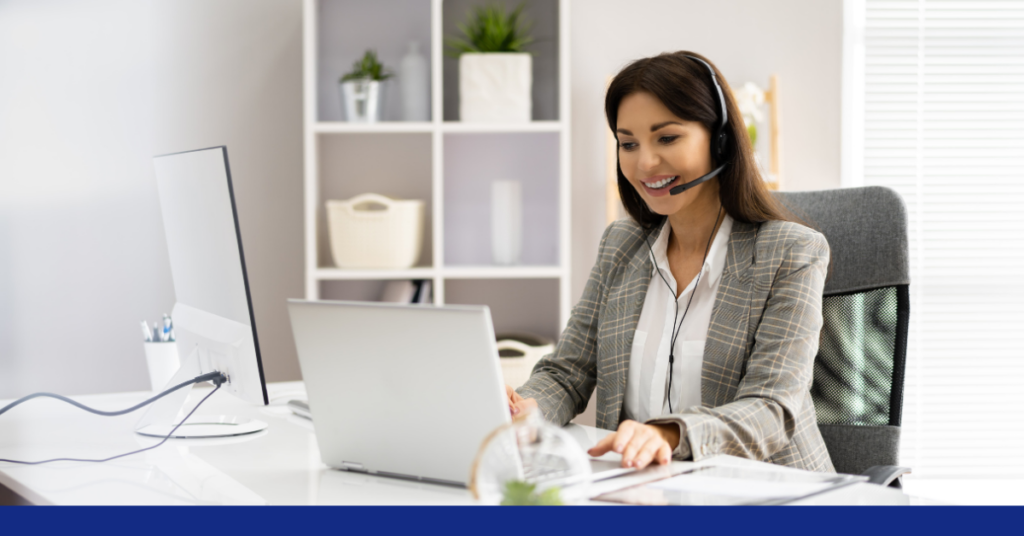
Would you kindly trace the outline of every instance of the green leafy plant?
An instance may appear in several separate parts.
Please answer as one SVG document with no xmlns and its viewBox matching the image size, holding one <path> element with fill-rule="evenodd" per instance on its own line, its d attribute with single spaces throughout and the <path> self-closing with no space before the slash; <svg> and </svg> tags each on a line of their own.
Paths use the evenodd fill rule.
<svg viewBox="0 0 1024 536">
<path fill-rule="evenodd" d="M 501 505 L 510 506 L 514 505 L 535 506 L 543 506 L 562 505 L 558 487 L 549 488 L 539 494 L 535 492 L 536 485 L 516 480 L 506 482 L 504 496 Z"/>
<path fill-rule="evenodd" d="M 456 24 L 465 37 L 448 37 L 447 42 L 450 48 L 446 54 L 450 57 L 459 57 L 462 53 L 474 52 L 478 53 L 497 52 L 524 52 L 523 47 L 534 41 L 529 34 L 532 23 L 520 17 L 525 4 L 521 3 L 509 14 L 501 3 L 494 3 L 487 6 L 479 6 L 467 15 L 466 23 Z"/>
<path fill-rule="evenodd" d="M 363 57 L 354 63 L 352 71 L 341 77 L 340 82 L 345 82 L 351 80 L 368 78 L 377 81 L 383 81 L 393 76 L 393 73 L 386 71 L 383 65 L 378 59 L 375 51 L 371 49 L 366 51 Z"/>
</svg>

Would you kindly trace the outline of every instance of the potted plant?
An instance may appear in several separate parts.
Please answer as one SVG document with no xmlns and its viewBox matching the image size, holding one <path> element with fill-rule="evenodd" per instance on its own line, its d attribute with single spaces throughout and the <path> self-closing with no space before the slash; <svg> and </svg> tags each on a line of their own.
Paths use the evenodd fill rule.
<svg viewBox="0 0 1024 536">
<path fill-rule="evenodd" d="M 375 51 L 371 49 L 366 51 L 363 57 L 355 62 L 351 71 L 340 78 L 339 82 L 342 96 L 342 103 L 347 121 L 353 122 L 374 123 L 381 119 L 384 96 L 384 87 L 383 82 L 393 76 L 378 59 Z"/>
<path fill-rule="evenodd" d="M 457 24 L 465 38 L 448 37 L 449 56 L 459 58 L 460 120 L 468 122 L 527 122 L 531 121 L 532 54 L 522 48 L 533 41 L 529 33 L 531 24 L 521 17 L 524 4 L 520 4 L 509 13 L 499 2 L 486 6 L 477 7 L 468 14 L 466 22 Z"/>
</svg>

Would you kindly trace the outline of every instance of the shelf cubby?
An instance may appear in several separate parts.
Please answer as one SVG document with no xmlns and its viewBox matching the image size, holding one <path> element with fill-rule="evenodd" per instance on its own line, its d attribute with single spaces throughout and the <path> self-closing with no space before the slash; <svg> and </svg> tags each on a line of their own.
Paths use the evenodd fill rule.
<svg viewBox="0 0 1024 536">
<path fill-rule="evenodd" d="M 424 201 L 425 207 L 423 246 L 416 267 L 429 267 L 433 265 L 432 217 L 433 211 L 431 170 L 432 164 L 432 135 L 417 133 L 347 133 L 343 134 L 323 134 L 319 136 L 318 166 L 320 171 L 319 184 L 320 201 L 317 206 L 318 268 L 336 268 L 331 254 L 325 202 L 332 199 L 345 200 L 370 191 L 396 199 L 416 199 Z"/>
<path fill-rule="evenodd" d="M 444 196 L 445 266 L 486 266 L 492 264 L 491 233 L 491 184 L 493 180 L 518 180 L 522 186 L 522 266 L 557 266 L 559 262 L 559 212 L 561 207 L 559 186 L 560 152 L 558 133 L 528 133 L 444 134 Z"/>
<path fill-rule="evenodd" d="M 319 282 L 320 292 L 320 298 L 326 300 L 369 301 L 379 301 L 387 284 L 386 280 L 368 279 L 364 280 L 328 280 Z"/>
<path fill-rule="evenodd" d="M 522 16 L 532 22 L 531 33 L 535 40 L 525 48 L 534 53 L 532 61 L 532 120 L 537 121 L 559 121 L 560 95 L 559 87 L 560 75 L 560 2 L 556 0 L 525 0 Z M 459 60 L 445 55 L 443 59 L 443 83 L 444 121 L 459 121 Z M 457 25 L 465 21 L 468 13 L 477 7 L 491 5 L 495 0 L 445 0 L 442 4 L 442 30 L 445 36 L 463 36 Z M 498 2 L 510 11 L 521 2 L 516 0 L 502 0 Z"/>
<path fill-rule="evenodd" d="M 374 49 L 384 67 L 396 72 L 401 60 L 407 52 L 410 41 L 417 41 L 422 55 L 430 61 L 433 46 L 431 36 L 431 2 L 421 0 L 322 0 L 316 3 L 317 54 L 316 58 L 317 120 L 326 122 L 343 120 L 343 114 L 338 80 L 351 70 L 353 63 L 360 59 L 367 49 Z M 402 115 L 400 90 L 396 77 L 385 81 L 382 121 L 399 121 Z"/>
<path fill-rule="evenodd" d="M 560 334 L 559 309 L 559 279 L 447 279 L 445 283 L 445 303 L 461 304 L 487 305 L 490 310 L 496 335 L 511 332 L 528 333 L 550 338 L 555 341 Z"/>
</svg>

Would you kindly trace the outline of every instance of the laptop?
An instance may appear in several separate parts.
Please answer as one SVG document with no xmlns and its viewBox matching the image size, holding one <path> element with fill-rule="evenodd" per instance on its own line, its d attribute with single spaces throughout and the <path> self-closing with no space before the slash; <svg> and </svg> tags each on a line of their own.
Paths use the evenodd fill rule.
<svg viewBox="0 0 1024 536">
<path fill-rule="evenodd" d="M 489 309 L 485 306 L 458 305 L 434 306 L 344 301 L 308 301 L 288 300 L 289 313 L 321 457 L 326 465 L 339 469 L 464 486 L 468 484 L 471 466 L 484 439 L 499 426 L 511 422 Z"/>
</svg>

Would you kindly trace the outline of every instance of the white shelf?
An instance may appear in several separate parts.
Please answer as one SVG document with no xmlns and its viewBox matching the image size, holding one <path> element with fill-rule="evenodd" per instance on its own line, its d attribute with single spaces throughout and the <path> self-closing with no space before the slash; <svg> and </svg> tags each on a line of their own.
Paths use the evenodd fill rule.
<svg viewBox="0 0 1024 536">
<path fill-rule="evenodd" d="M 389 121 L 374 123 L 351 123 L 340 121 L 322 121 L 314 124 L 313 131 L 320 134 L 343 133 L 431 133 L 439 126 L 441 132 L 450 133 L 510 133 L 533 132 L 559 132 L 563 126 L 562 121 L 535 121 L 527 123 L 467 123 L 450 121 L 437 124 L 430 122 L 411 122 Z"/>
<path fill-rule="evenodd" d="M 428 133 L 433 131 L 433 122 L 403 122 L 393 121 L 373 123 L 352 123 L 340 121 L 322 121 L 314 124 L 313 129 L 316 133 Z"/>
<path fill-rule="evenodd" d="M 312 300 L 342 295 L 357 299 L 375 299 L 389 280 L 432 280 L 434 303 L 488 304 L 491 308 L 496 330 L 526 331 L 558 336 L 570 315 L 570 100 L 569 15 L 570 0 L 529 4 L 526 9 L 538 17 L 534 30 L 544 62 L 534 64 L 533 122 L 523 123 L 465 123 L 457 120 L 457 63 L 443 57 L 443 29 L 464 18 L 465 5 L 441 0 L 304 0 L 303 52 L 306 298 Z M 348 270 L 331 267 L 324 203 L 328 199 L 344 199 L 370 190 L 399 198 L 424 199 L 427 208 L 423 253 L 416 268 L 400 270 Z M 370 124 L 343 122 L 336 80 L 366 48 L 375 48 L 386 66 L 395 68 L 411 40 L 417 40 L 430 65 L 431 121 L 399 121 L 397 92 L 385 99 L 385 121 Z M 529 265 L 490 267 L 489 224 L 489 180 L 504 177 L 522 182 L 524 194 L 523 261 Z"/>
<path fill-rule="evenodd" d="M 435 277 L 437 271 L 432 268 L 421 267 L 415 268 L 395 270 L 379 269 L 364 269 L 360 270 L 352 269 L 326 268 L 319 268 L 314 271 L 313 277 L 318 280 L 378 280 L 431 279 Z"/>
<path fill-rule="evenodd" d="M 442 131 L 448 133 L 507 133 L 530 132 L 557 132 L 561 130 L 562 126 L 562 121 L 534 121 L 527 123 L 469 123 L 450 121 L 442 122 Z"/>
<path fill-rule="evenodd" d="M 451 279 L 525 279 L 548 278 L 560 278 L 565 274 L 565 270 L 557 266 L 450 266 L 442 269 L 439 276 Z"/>
<path fill-rule="evenodd" d="M 318 280 L 389 280 L 446 278 L 454 279 L 557 279 L 565 275 L 565 270 L 557 266 L 450 266 L 442 268 L 419 267 L 399 270 L 379 269 L 358 269 L 319 268 L 314 271 L 313 277 Z"/>
</svg>

